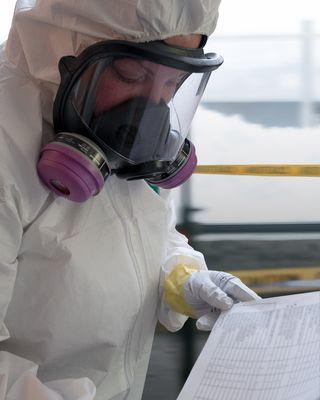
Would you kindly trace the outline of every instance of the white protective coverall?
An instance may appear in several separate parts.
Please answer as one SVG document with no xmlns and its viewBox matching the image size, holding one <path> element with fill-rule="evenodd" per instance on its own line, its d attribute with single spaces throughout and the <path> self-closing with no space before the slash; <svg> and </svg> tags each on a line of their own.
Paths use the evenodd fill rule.
<svg viewBox="0 0 320 400">
<path fill-rule="evenodd" d="M 105 187 L 97 196 L 84 203 L 74 203 L 54 195 L 40 183 L 35 169 L 41 147 L 53 138 L 52 105 L 59 83 L 58 62 L 61 56 L 78 54 L 87 46 L 104 39 L 122 39 L 143 42 L 180 34 L 200 33 L 210 35 L 215 27 L 219 0 L 76 0 L 21 0 L 17 2 L 12 28 L 6 45 L 2 46 L 0 66 L 0 400 L 75 400 L 140 399 L 142 391 L 157 318 L 171 331 L 181 327 L 187 317 L 169 310 L 158 298 L 161 270 L 168 271 L 179 263 L 186 263 L 198 269 L 206 268 L 202 255 L 190 248 L 185 237 L 176 232 L 171 202 L 159 196 L 143 181 L 128 182 L 113 177 L 107 180 Z"/>
</svg>

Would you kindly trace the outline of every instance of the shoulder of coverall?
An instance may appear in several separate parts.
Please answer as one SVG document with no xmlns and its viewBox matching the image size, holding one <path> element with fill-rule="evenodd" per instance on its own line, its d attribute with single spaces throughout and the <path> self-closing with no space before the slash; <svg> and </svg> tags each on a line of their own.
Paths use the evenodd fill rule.
<svg viewBox="0 0 320 400">
<path fill-rule="evenodd" d="M 26 76 L 22 70 L 13 66 L 8 62 L 4 50 L 4 46 L 0 46 L 0 158 L 1 162 L 0 175 L 0 193 L 6 193 L 6 199 L 0 198 L 5 202 L 10 201 L 13 207 L 17 209 L 23 226 L 27 226 L 33 219 L 48 197 L 48 192 L 40 185 L 35 166 L 38 158 L 43 136 L 43 123 L 41 115 L 41 99 L 39 87 Z"/>
</svg>

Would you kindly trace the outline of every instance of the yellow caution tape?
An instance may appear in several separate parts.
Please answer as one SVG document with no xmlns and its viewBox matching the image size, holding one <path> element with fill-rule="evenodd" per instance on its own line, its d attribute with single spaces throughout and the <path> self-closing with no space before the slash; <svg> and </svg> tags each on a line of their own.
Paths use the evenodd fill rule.
<svg viewBox="0 0 320 400">
<path fill-rule="evenodd" d="M 271 176 L 293 176 L 316 177 L 320 177 L 320 164 L 257 164 L 243 165 L 198 165 L 195 170 L 195 173 L 200 174 L 216 174 L 239 175 Z"/>
<path fill-rule="evenodd" d="M 250 286 L 254 286 L 264 284 L 270 284 L 280 282 L 295 280 L 311 280 L 320 279 L 320 267 L 301 267 L 297 268 L 275 268 L 271 269 L 269 268 L 250 270 L 238 270 L 226 271 L 238 277 L 245 283 Z"/>
<path fill-rule="evenodd" d="M 287 294 L 288 293 L 296 293 L 320 290 L 319 284 L 317 282 L 320 278 L 320 267 L 301 267 L 297 268 L 279 268 L 269 269 L 241 270 L 226 271 L 241 279 L 242 281 L 259 295 L 269 295 L 277 293 Z M 300 285 L 285 286 L 285 282 L 292 282 L 294 281 L 301 281 Z M 308 285 L 303 284 L 307 281 Z M 315 285 L 311 285 L 313 281 Z"/>
</svg>

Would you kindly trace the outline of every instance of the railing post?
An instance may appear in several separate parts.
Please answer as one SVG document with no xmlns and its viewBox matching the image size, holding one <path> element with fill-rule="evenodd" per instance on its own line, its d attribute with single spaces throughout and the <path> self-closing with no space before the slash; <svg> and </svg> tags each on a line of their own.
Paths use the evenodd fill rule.
<svg viewBox="0 0 320 400">
<path fill-rule="evenodd" d="M 314 67 L 313 50 L 313 38 L 314 34 L 313 29 L 313 25 L 312 21 L 307 20 L 302 22 L 301 27 L 301 127 L 311 127 L 314 123 L 314 116 L 315 114 L 313 109 L 314 91 L 314 80 L 315 72 Z"/>
</svg>

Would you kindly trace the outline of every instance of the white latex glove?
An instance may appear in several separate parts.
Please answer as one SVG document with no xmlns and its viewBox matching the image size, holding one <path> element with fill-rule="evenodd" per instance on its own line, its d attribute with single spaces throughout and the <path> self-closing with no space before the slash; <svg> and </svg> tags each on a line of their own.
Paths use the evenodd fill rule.
<svg viewBox="0 0 320 400">
<path fill-rule="evenodd" d="M 195 315 L 198 319 L 196 325 L 199 330 L 211 330 L 221 311 L 230 309 L 234 302 L 261 299 L 258 295 L 244 284 L 240 279 L 228 273 L 217 271 L 203 270 L 192 273 L 185 283 L 183 292 L 186 303 L 191 307 Z"/>
</svg>

